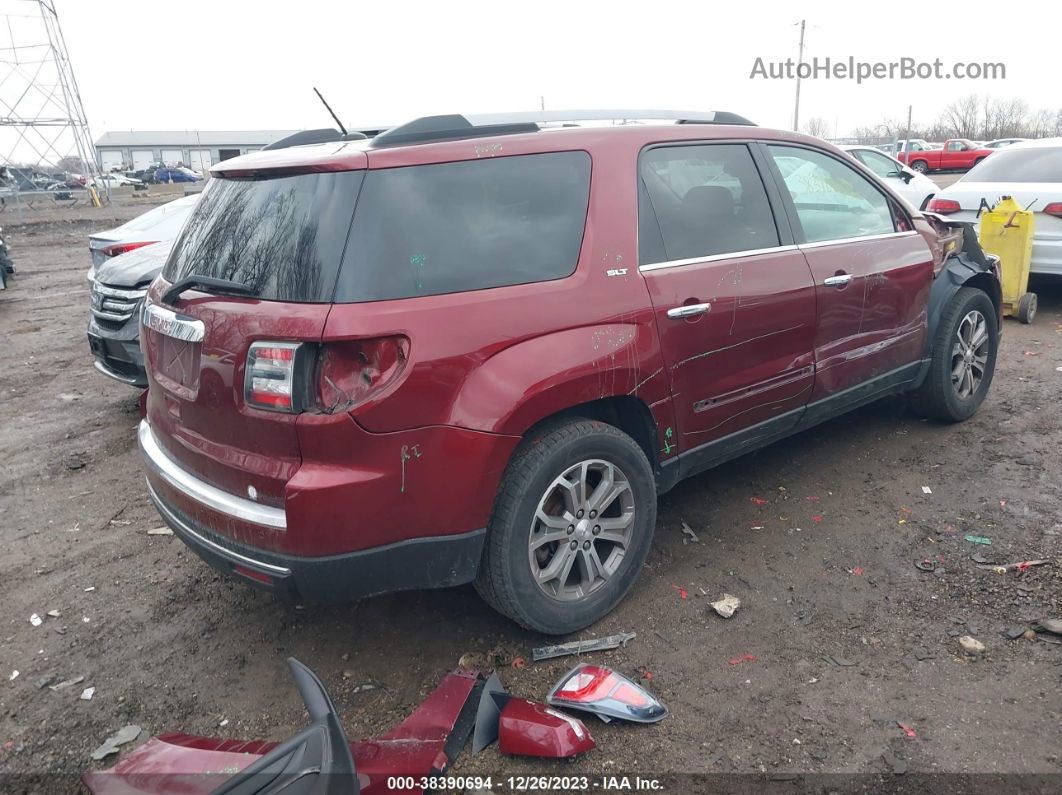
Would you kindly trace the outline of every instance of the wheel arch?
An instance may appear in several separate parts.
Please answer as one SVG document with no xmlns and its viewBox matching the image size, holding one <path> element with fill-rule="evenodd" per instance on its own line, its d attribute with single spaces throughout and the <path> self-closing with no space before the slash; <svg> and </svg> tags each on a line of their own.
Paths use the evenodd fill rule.
<svg viewBox="0 0 1062 795">
<path fill-rule="evenodd" d="M 660 470 L 657 446 L 658 434 L 658 425 L 648 405 L 638 397 L 621 395 L 602 398 L 569 407 L 539 419 L 524 432 L 525 441 L 531 442 L 544 430 L 550 426 L 569 419 L 587 419 L 612 425 L 630 436 L 644 452 L 654 472 L 658 474 Z"/>
</svg>

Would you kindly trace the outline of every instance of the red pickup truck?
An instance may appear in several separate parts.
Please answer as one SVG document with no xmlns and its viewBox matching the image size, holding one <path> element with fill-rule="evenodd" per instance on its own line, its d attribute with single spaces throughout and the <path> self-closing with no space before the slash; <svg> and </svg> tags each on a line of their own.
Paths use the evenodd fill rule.
<svg viewBox="0 0 1062 795">
<path fill-rule="evenodd" d="M 927 149 L 923 144 L 911 140 L 910 151 L 902 151 L 897 154 L 897 159 L 922 173 L 940 170 L 968 170 L 996 150 L 979 147 L 968 139 L 948 139 L 941 149 Z"/>
</svg>

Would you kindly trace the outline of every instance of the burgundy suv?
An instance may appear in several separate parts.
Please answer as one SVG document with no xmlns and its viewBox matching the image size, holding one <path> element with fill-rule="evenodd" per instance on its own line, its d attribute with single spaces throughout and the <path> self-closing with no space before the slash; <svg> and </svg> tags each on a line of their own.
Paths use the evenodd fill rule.
<svg viewBox="0 0 1062 795">
<path fill-rule="evenodd" d="M 885 395 L 908 392 L 917 411 L 944 420 L 961 421 L 978 410 L 992 379 L 999 336 L 1000 292 L 996 263 L 985 256 L 968 230 L 913 211 L 870 171 L 818 138 L 757 127 L 733 114 L 619 112 L 423 118 L 365 141 L 338 142 L 261 152 L 220 163 L 144 304 L 141 340 L 150 381 L 146 418 L 138 430 L 151 497 L 171 528 L 208 563 L 304 604 L 472 582 L 490 604 L 522 625 L 547 633 L 568 633 L 594 622 L 618 603 L 634 582 L 652 541 L 657 496 L 689 476 Z M 548 123 L 608 116 L 658 121 L 634 126 L 561 126 Z"/>
</svg>

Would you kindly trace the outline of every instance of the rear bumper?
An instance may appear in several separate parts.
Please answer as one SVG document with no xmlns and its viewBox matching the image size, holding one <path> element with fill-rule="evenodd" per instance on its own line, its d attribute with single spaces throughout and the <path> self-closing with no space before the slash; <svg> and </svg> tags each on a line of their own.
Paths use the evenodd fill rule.
<svg viewBox="0 0 1062 795">
<path fill-rule="evenodd" d="M 148 493 L 165 522 L 194 552 L 215 568 L 292 601 L 303 603 L 327 603 L 342 602 L 391 591 L 449 587 L 471 582 L 477 573 L 486 530 L 413 537 L 336 554 L 302 555 L 278 547 L 277 540 L 282 538 L 295 547 L 310 531 L 329 530 L 347 538 L 388 536 L 390 529 L 360 523 L 349 527 L 339 525 L 322 528 L 320 522 L 306 523 L 307 517 L 231 494 L 207 483 L 174 461 L 157 441 L 146 419 L 138 429 L 139 445 L 146 469 Z M 328 488 L 305 501 L 319 506 L 331 500 Z M 359 512 L 345 511 L 346 516 L 372 517 L 367 508 Z M 482 528 L 484 521 L 470 526 Z"/>
<path fill-rule="evenodd" d="M 458 535 L 415 539 L 347 554 L 323 557 L 298 557 L 257 549 L 217 535 L 167 503 L 148 482 L 149 494 L 164 521 L 195 553 L 214 568 L 275 594 L 282 599 L 302 604 L 323 604 L 344 602 L 392 591 L 449 587 L 471 582 L 475 576 L 485 537 L 484 529 Z"/>
</svg>

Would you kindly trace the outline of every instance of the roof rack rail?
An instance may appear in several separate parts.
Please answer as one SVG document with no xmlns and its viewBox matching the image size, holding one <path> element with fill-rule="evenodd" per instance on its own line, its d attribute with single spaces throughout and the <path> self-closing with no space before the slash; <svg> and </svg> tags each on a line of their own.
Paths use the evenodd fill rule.
<svg viewBox="0 0 1062 795">
<path fill-rule="evenodd" d="M 539 111 L 464 115 L 453 114 L 422 117 L 382 132 L 373 139 L 373 148 L 446 140 L 462 139 L 539 131 L 539 124 L 584 121 L 633 120 L 666 120 L 681 124 L 718 124 L 756 126 L 753 122 L 739 115 L 723 111 L 687 111 L 632 109 Z"/>
</svg>

